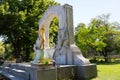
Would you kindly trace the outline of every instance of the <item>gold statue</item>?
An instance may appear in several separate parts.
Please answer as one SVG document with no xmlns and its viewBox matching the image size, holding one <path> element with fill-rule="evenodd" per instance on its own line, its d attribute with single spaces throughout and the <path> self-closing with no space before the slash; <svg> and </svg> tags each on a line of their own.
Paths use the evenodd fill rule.
<svg viewBox="0 0 120 80">
<path fill-rule="evenodd" d="M 39 29 L 40 41 L 40 50 L 44 50 L 44 46 L 45 38 L 45 31 L 44 27 L 43 27 Z"/>
</svg>

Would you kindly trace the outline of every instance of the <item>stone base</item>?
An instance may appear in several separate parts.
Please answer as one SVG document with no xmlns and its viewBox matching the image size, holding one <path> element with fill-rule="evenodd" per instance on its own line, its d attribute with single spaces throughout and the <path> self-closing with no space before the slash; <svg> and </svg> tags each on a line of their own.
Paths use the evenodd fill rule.
<svg viewBox="0 0 120 80">
<path fill-rule="evenodd" d="M 71 79 L 72 80 L 81 80 L 93 78 L 97 76 L 97 69 L 95 64 L 90 64 L 81 66 L 71 65 L 61 65 L 53 67 L 41 68 L 37 67 L 33 67 L 30 63 L 28 64 L 23 63 L 19 64 L 15 63 L 14 64 L 4 65 L 2 68 L 2 74 L 11 80 L 63 80 L 63 79 L 67 80 Z"/>
<path fill-rule="evenodd" d="M 64 65 L 57 68 L 57 79 L 61 79 L 60 80 L 64 79 L 69 80 L 69 79 L 76 80 L 84 80 L 93 78 L 97 77 L 97 68 L 95 64 L 89 64 L 87 65 L 78 66 L 72 65 Z"/>
<path fill-rule="evenodd" d="M 75 80 L 84 80 L 93 78 L 97 77 L 97 69 L 95 64 L 91 64 L 87 65 L 80 66 L 70 65 L 62 65 L 50 68 L 43 69 L 39 69 L 36 71 L 35 69 L 35 72 L 33 71 L 31 71 L 35 73 L 33 73 L 30 75 L 35 75 L 36 73 L 36 78 L 35 76 L 31 77 L 31 80 L 32 80 L 32 78 L 36 80 L 70 80 L 68 79 Z"/>
<path fill-rule="evenodd" d="M 56 77 L 57 74 L 56 73 L 57 71 L 55 67 L 51 67 L 52 68 L 37 69 L 39 68 L 35 69 L 31 69 L 30 74 L 30 79 L 28 80 L 57 80 L 57 75 Z"/>
<path fill-rule="evenodd" d="M 97 77 L 97 68 L 95 64 L 85 64 L 87 65 L 77 66 L 77 74 L 78 78 L 84 80 L 84 79 L 88 79 Z"/>
<path fill-rule="evenodd" d="M 76 76 L 76 73 L 77 69 L 76 71 L 77 67 L 74 65 L 61 65 L 57 67 L 57 80 L 77 80 L 74 78 L 78 78 Z"/>
</svg>

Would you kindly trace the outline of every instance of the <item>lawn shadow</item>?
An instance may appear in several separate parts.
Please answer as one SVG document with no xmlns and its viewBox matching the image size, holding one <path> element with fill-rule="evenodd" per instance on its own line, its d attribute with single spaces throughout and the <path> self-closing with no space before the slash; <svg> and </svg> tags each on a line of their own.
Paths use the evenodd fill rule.
<svg viewBox="0 0 120 80">
<path fill-rule="evenodd" d="M 94 63 L 98 65 L 113 65 L 120 64 L 120 60 L 116 60 L 112 62 L 108 61 L 110 62 L 106 62 L 101 60 L 102 61 L 94 60 L 90 60 L 91 63 Z"/>
</svg>

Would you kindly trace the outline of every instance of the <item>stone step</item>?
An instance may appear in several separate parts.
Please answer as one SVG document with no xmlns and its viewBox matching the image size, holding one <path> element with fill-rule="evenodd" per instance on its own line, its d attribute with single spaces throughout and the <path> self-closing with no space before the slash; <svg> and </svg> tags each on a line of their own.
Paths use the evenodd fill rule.
<svg viewBox="0 0 120 80">
<path fill-rule="evenodd" d="M 10 75 L 11 74 L 14 76 L 24 78 L 25 80 L 29 80 L 29 73 L 23 70 L 17 69 L 13 68 L 15 69 L 10 69 L 11 71 Z"/>
<path fill-rule="evenodd" d="M 26 64 L 14 64 L 10 66 L 12 67 L 10 68 L 17 69 L 24 70 L 25 71 L 29 71 L 30 70 L 30 66 L 32 65 Z"/>
<path fill-rule="evenodd" d="M 10 71 L 10 67 L 3 67 L 2 70 L 2 72 L 6 72 L 9 73 Z"/>
<path fill-rule="evenodd" d="M 7 66 L 6 64 L 3 68 L 2 66 L 2 74 L 7 74 L 5 76 L 9 78 L 10 77 L 10 79 L 12 75 L 14 79 L 15 76 L 15 79 L 18 80 L 16 78 L 22 78 L 26 80 L 29 80 L 29 71 L 28 70 L 30 69 L 25 66 L 24 67 L 22 66 L 17 65 L 19 64 L 14 65 L 16 64 L 14 64 Z M 13 80 L 12 78 L 11 80 Z M 10 76 L 9 75 L 10 73 Z"/>
<path fill-rule="evenodd" d="M 5 75 L 3 76 L 6 76 L 8 79 L 13 80 L 27 80 L 20 77 L 17 77 L 8 73 L 4 72 L 1 73 Z"/>
</svg>

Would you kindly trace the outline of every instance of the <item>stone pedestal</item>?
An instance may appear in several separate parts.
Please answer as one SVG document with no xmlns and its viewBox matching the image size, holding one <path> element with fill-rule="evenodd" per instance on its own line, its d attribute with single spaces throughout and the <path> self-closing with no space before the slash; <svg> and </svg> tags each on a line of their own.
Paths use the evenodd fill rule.
<svg viewBox="0 0 120 80">
<path fill-rule="evenodd" d="M 72 80 L 80 80 L 89 79 L 97 76 L 97 70 L 96 65 L 93 64 L 80 66 L 72 65 L 61 65 L 53 67 L 49 67 L 41 68 L 33 66 L 32 67 L 30 63 L 25 64 L 27 63 L 16 63 L 14 64 L 9 64 L 9 67 L 8 65 L 4 65 L 2 68 L 2 74 L 11 80 L 63 80 L 63 79 L 67 80 L 71 79 Z"/>
<path fill-rule="evenodd" d="M 61 65 L 57 67 L 57 79 L 60 80 L 67 80 L 71 79 L 72 80 L 76 80 L 74 79 L 78 77 L 76 75 L 77 67 L 74 65 Z"/>
<path fill-rule="evenodd" d="M 32 68 L 30 72 L 30 80 L 56 80 L 57 78 L 56 74 L 57 76 L 56 71 L 57 71 L 55 67 L 50 67 L 52 68 Z"/>
<path fill-rule="evenodd" d="M 89 64 L 87 65 L 88 64 L 85 65 L 77 66 L 77 74 L 78 78 L 83 80 L 97 77 L 97 68 L 95 64 Z"/>
</svg>

